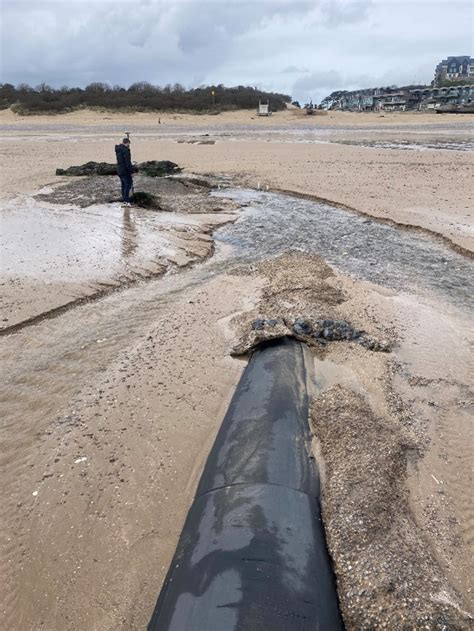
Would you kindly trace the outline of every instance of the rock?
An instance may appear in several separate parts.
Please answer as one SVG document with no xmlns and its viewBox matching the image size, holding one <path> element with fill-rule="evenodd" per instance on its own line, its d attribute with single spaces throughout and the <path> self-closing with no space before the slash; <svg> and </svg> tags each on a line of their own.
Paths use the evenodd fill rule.
<svg viewBox="0 0 474 631">
<path fill-rule="evenodd" d="M 312 346 L 317 342 L 323 347 L 334 341 L 355 341 L 369 350 L 376 352 L 390 352 L 391 348 L 390 343 L 385 340 L 380 341 L 367 335 L 363 331 L 355 329 L 350 323 L 344 320 L 337 320 L 327 319 L 313 320 L 309 317 L 298 317 L 292 324 L 279 317 L 270 319 L 258 318 L 253 320 L 250 324 L 251 331 L 232 349 L 231 354 L 235 356 L 243 354 L 256 347 L 262 342 L 284 336 L 294 337 Z"/>
<path fill-rule="evenodd" d="M 263 319 L 255 319 L 251 324 L 252 330 L 259 331 L 259 330 L 263 330 L 265 326 L 265 320 Z"/>
<path fill-rule="evenodd" d="M 310 335 L 313 329 L 311 323 L 303 318 L 298 318 L 293 324 L 293 331 L 298 335 Z"/>
<path fill-rule="evenodd" d="M 391 348 L 389 343 L 386 341 L 379 341 L 369 336 L 360 336 L 357 340 L 358 343 L 369 350 L 377 352 L 390 352 Z"/>
<path fill-rule="evenodd" d="M 324 327 L 321 326 L 318 321 L 313 327 L 312 337 L 316 339 L 322 338 L 323 337 Z"/>
</svg>

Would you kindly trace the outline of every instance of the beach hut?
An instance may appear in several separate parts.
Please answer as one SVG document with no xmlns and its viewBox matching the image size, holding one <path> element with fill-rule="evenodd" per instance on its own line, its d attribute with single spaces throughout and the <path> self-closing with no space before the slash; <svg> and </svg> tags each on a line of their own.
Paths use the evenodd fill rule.
<svg viewBox="0 0 474 631">
<path fill-rule="evenodd" d="M 257 111 L 258 116 L 269 116 L 271 113 L 269 109 L 269 102 L 263 103 L 259 100 L 258 113 Z"/>
</svg>

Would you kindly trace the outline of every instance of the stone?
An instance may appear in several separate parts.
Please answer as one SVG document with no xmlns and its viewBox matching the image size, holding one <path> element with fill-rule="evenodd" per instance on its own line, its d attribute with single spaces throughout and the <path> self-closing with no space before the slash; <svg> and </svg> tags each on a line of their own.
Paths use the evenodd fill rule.
<svg viewBox="0 0 474 631">
<path fill-rule="evenodd" d="M 320 323 L 320 321 L 317 321 L 313 327 L 312 337 L 316 339 L 321 338 L 322 338 L 323 334 L 324 328 Z"/>
<path fill-rule="evenodd" d="M 310 335 L 313 329 L 311 323 L 303 318 L 298 318 L 293 324 L 293 331 L 298 335 Z"/>
<path fill-rule="evenodd" d="M 265 320 L 260 318 L 259 319 L 255 319 L 251 324 L 252 330 L 257 330 L 255 331 L 263 330 L 265 326 Z"/>
</svg>

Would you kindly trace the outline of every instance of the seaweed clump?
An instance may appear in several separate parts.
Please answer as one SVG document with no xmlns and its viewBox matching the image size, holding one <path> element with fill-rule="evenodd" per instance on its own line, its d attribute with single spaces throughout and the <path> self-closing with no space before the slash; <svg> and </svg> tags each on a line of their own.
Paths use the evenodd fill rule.
<svg viewBox="0 0 474 631">
<path fill-rule="evenodd" d="M 94 175 L 103 176 L 108 176 L 117 175 L 117 165 L 109 163 L 91 161 L 81 165 L 70 166 L 66 169 L 56 168 L 56 176 L 90 176 Z M 166 160 L 157 161 L 154 160 L 141 163 L 133 166 L 133 172 L 142 174 L 151 177 L 161 177 L 176 174 L 181 172 L 182 168 L 170 161 Z"/>
<path fill-rule="evenodd" d="M 161 208 L 158 197 L 150 193 L 138 191 L 134 192 L 130 199 L 131 203 L 140 207 L 144 208 L 157 210 L 161 210 Z"/>
</svg>

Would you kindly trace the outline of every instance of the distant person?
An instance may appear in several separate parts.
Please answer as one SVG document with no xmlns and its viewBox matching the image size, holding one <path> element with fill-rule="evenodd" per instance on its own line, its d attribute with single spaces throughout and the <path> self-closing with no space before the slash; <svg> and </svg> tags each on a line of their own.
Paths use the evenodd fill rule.
<svg viewBox="0 0 474 631">
<path fill-rule="evenodd" d="M 133 186 L 132 172 L 133 172 L 131 159 L 130 144 L 129 138 L 124 138 L 121 144 L 116 145 L 115 149 L 117 161 L 117 173 L 120 178 L 121 183 L 122 201 L 126 203 L 130 203 L 130 192 Z"/>
</svg>

